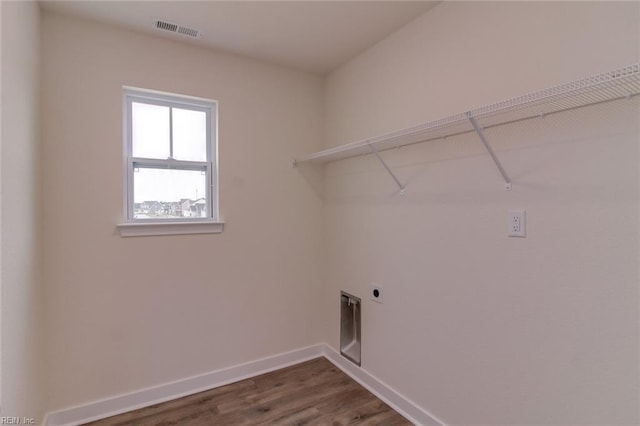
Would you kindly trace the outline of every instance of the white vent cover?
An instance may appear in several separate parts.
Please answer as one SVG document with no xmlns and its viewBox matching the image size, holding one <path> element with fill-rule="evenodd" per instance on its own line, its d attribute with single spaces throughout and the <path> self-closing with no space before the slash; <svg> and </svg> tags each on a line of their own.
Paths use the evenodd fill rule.
<svg viewBox="0 0 640 426">
<path fill-rule="evenodd" d="M 181 34 L 190 37 L 195 38 L 199 38 L 201 34 L 198 30 L 182 26 L 172 23 L 160 20 L 156 20 L 154 23 L 154 27 L 161 30 Z"/>
</svg>

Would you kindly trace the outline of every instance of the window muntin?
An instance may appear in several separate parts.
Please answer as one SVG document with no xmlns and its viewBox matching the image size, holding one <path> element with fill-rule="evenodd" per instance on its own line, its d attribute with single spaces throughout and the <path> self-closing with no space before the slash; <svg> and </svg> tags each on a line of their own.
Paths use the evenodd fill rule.
<svg viewBox="0 0 640 426">
<path fill-rule="evenodd" d="M 217 208 L 216 137 L 216 103 L 212 101 L 133 89 L 125 89 L 125 145 L 126 189 L 125 212 L 126 222 L 158 223 L 171 221 L 175 222 L 214 221 L 218 219 Z"/>
</svg>

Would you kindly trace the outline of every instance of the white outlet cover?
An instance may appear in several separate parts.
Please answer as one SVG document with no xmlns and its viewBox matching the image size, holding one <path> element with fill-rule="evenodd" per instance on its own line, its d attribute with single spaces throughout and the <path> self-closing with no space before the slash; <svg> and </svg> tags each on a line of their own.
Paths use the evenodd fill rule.
<svg viewBox="0 0 640 426">
<path fill-rule="evenodd" d="M 378 303 L 383 303 L 384 299 L 384 296 L 383 287 L 377 284 L 371 284 L 370 286 L 370 290 L 369 295 L 371 300 Z"/>
<path fill-rule="evenodd" d="M 524 238 L 526 235 L 526 214 L 525 210 L 510 210 L 508 213 L 507 229 L 509 237 L 517 237 Z"/>
</svg>

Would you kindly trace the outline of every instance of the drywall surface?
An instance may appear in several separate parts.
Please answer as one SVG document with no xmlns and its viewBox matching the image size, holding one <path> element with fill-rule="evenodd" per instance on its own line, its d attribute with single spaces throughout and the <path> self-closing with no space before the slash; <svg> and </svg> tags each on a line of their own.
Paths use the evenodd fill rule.
<svg viewBox="0 0 640 426">
<path fill-rule="evenodd" d="M 319 149 L 322 133 L 322 80 L 318 77 L 227 54 L 217 53 L 186 43 L 173 42 L 73 18 L 47 13 L 43 14 L 43 156 L 44 270 L 46 281 L 48 407 L 53 410 L 196 375 L 317 343 L 320 337 L 315 300 L 322 283 L 322 200 L 310 189 L 306 180 L 291 168 L 291 154 Z M 122 221 L 123 186 L 122 135 L 122 89 L 125 85 L 219 100 L 219 141 L 220 213 L 226 224 L 223 234 L 208 235 L 120 238 L 115 225 Z"/>
<path fill-rule="evenodd" d="M 8 417 L 16 416 L 29 418 L 39 423 L 42 419 L 43 410 L 41 396 L 42 384 L 42 292 L 40 271 L 39 130 L 39 11 L 37 3 L 30 2 L 2 2 L 1 43 L 2 76 L 1 81 L 2 115 L 1 152 L 1 173 L 2 221 L 0 229 L 2 261 L 1 279 L 1 344 L 0 385 L 2 396 L 0 416 Z"/>
<path fill-rule="evenodd" d="M 476 135 L 466 135 L 381 153 L 407 188 L 401 197 L 393 180 L 372 155 L 333 163 L 326 168 L 327 290 L 324 303 L 332 314 L 325 325 L 328 343 L 338 348 L 339 289 L 362 297 L 362 367 L 448 424 L 638 424 L 638 382 L 638 266 L 639 252 L 638 99 L 633 99 L 487 130 L 486 135 L 513 181 L 513 191 L 506 192 L 500 175 Z M 535 2 L 447 2 L 441 4 L 331 74 L 325 84 L 328 147 L 400 129 L 639 61 L 639 3 Z M 526 209 L 526 238 L 507 238 L 507 212 L 513 209 Z M 367 300 L 371 282 L 384 288 L 384 304 Z"/>
</svg>

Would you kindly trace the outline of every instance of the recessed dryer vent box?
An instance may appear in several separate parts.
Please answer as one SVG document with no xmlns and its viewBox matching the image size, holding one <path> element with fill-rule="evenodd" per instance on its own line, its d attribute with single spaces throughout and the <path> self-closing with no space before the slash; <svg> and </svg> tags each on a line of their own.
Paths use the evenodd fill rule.
<svg viewBox="0 0 640 426">
<path fill-rule="evenodd" d="M 340 301 L 341 328 L 340 333 L 340 354 L 345 357 L 357 365 L 361 366 L 361 299 L 342 291 Z"/>
</svg>

